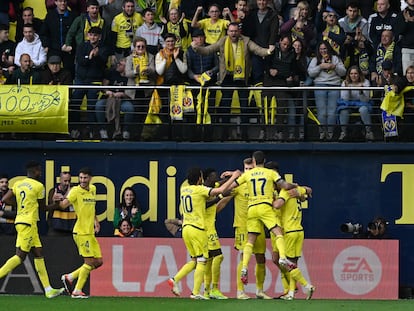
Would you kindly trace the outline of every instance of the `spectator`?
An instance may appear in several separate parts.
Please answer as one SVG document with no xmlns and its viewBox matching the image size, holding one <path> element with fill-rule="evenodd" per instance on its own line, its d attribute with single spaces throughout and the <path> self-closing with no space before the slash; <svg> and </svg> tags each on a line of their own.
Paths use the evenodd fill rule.
<svg viewBox="0 0 414 311">
<path fill-rule="evenodd" d="M 206 86 L 215 84 L 217 80 L 217 75 L 219 68 L 217 55 L 213 54 L 209 55 L 201 55 L 195 52 L 193 47 L 190 46 L 186 53 L 186 55 L 188 66 L 188 76 L 192 85 L 201 85 Z M 205 36 L 204 32 L 200 29 L 194 29 L 192 35 L 192 39 L 195 46 L 206 46 L 205 40 Z M 207 77 L 208 81 L 205 81 Z"/>
<path fill-rule="evenodd" d="M 401 137 L 407 140 L 412 140 L 413 136 L 414 120 L 414 91 L 412 90 L 404 93 L 405 104 L 404 109 L 404 118 L 400 121 L 404 122 L 401 128 Z M 414 65 L 410 65 L 407 69 L 405 73 L 406 86 L 414 86 Z"/>
<path fill-rule="evenodd" d="M 14 226 L 14 219 L 16 215 L 17 207 L 15 202 L 10 205 L 2 201 L 2 197 L 8 192 L 9 188 L 9 178 L 7 174 L 2 173 L 0 176 L 0 235 L 4 234 L 9 235 L 15 235 L 16 233 Z"/>
<path fill-rule="evenodd" d="M 349 2 L 346 9 L 346 16 L 338 20 L 339 25 L 343 30 L 346 36 L 345 41 L 341 50 L 341 57 L 343 60 L 346 67 L 347 68 L 357 64 L 366 76 L 369 72 L 369 56 L 372 52 L 372 48 L 369 42 L 368 23 L 366 19 L 359 15 L 359 6 L 358 2 Z"/>
<path fill-rule="evenodd" d="M 135 36 L 145 38 L 147 42 L 147 48 L 148 52 L 154 55 L 157 54 L 160 48 L 163 44 L 163 38 L 161 37 L 162 29 L 159 25 L 155 23 L 154 18 L 154 12 L 149 8 L 147 8 L 142 11 L 144 22 L 145 23 L 136 30 Z"/>
<path fill-rule="evenodd" d="M 134 37 L 133 44 L 134 48 L 131 55 L 126 58 L 125 75 L 128 79 L 128 85 L 145 85 L 143 86 L 151 85 L 155 85 L 156 76 L 155 65 L 155 57 L 146 51 L 146 40 L 141 37 Z M 128 90 L 125 92 L 128 96 L 137 100 L 135 106 L 136 118 L 139 125 L 144 123 L 148 110 L 149 99 L 153 91 L 149 89 L 144 90 L 137 87 L 136 91 L 132 91 Z"/>
<path fill-rule="evenodd" d="M 165 16 L 165 12 L 167 11 L 168 7 L 168 5 L 170 1 L 160 0 L 150 0 L 152 1 L 144 0 L 136 0 L 137 4 L 137 11 L 140 12 L 144 17 L 144 13 L 143 11 L 147 8 L 151 10 L 154 14 L 154 19 L 156 23 L 160 23 L 161 22 L 160 18 L 161 16 Z"/>
<path fill-rule="evenodd" d="M 199 16 L 203 10 L 202 6 L 197 7 L 197 9 L 192 20 L 191 25 L 194 28 L 199 28 L 203 30 L 206 36 L 206 44 L 212 44 L 216 42 L 221 38 L 225 36 L 226 30 L 230 22 L 230 21 L 220 18 L 220 7 L 214 4 L 211 4 L 208 9 L 208 14 L 209 18 L 206 18 L 199 21 Z M 232 22 L 233 17 L 228 7 L 223 9 L 223 16 L 228 16 Z"/>
<path fill-rule="evenodd" d="M 377 86 L 381 84 L 380 80 L 383 68 L 382 63 L 387 60 L 391 62 L 386 65 L 392 64 L 393 68 L 393 72 L 401 72 L 401 51 L 398 45 L 394 41 L 394 36 L 391 30 L 384 30 L 381 35 L 381 40 L 380 45 L 376 46 L 376 50 L 375 55 L 372 56 L 370 60 L 371 84 Z"/>
<path fill-rule="evenodd" d="M 341 132 L 339 137 L 339 141 L 342 141 L 346 139 L 348 134 L 347 127 L 350 115 L 352 112 L 357 111 L 360 115 L 361 120 L 365 127 L 365 138 L 368 142 L 374 140 L 374 136 L 371 127 L 371 116 L 372 104 L 370 100 L 370 92 L 369 88 L 370 84 L 369 80 L 365 79 L 364 75 L 358 66 L 351 66 L 348 70 L 345 78 L 341 86 L 344 87 L 361 87 L 368 88 L 365 90 L 341 90 L 337 110 L 339 114 L 339 122 L 341 126 Z"/>
<path fill-rule="evenodd" d="M 123 89 L 109 89 L 105 91 L 106 99 L 101 99 L 97 101 L 95 108 L 97 122 L 101 124 L 105 123 L 105 114 L 108 122 L 114 121 L 115 127 L 112 138 L 115 139 L 121 136 L 125 140 L 130 140 L 130 133 L 128 130 L 128 125 L 132 123 L 134 119 L 134 108 L 130 98 Z M 127 86 L 128 82 L 128 79 L 125 75 L 125 58 L 121 58 L 117 63 L 115 69 L 108 70 L 103 81 L 103 86 Z M 100 134 L 101 139 L 108 139 L 107 129 L 101 127 Z M 121 133 L 120 118 L 120 112 L 122 112 L 124 121 L 123 130 Z"/>
<path fill-rule="evenodd" d="M 266 87 L 271 87 L 276 86 L 281 87 L 294 86 L 294 75 L 295 55 L 292 50 L 291 45 L 291 35 L 285 34 L 276 45 L 273 56 L 269 56 L 269 61 L 265 73 L 263 84 Z M 275 96 L 277 101 L 276 122 L 276 131 L 273 138 L 276 140 L 283 140 L 287 138 L 287 134 L 286 130 L 288 130 L 290 140 L 294 139 L 295 123 L 296 112 L 295 109 L 295 103 L 290 92 L 282 90 L 275 91 L 264 91 L 263 95 L 267 97 L 269 104 L 273 95 Z M 287 123 L 288 128 L 285 127 Z"/>
<path fill-rule="evenodd" d="M 278 40 L 279 24 L 277 13 L 268 7 L 269 0 L 257 0 L 257 9 L 250 10 L 247 18 L 246 18 L 243 31 L 246 36 L 259 46 L 263 48 L 274 47 Z M 258 55 L 251 55 L 252 69 L 250 80 L 252 85 L 255 85 L 264 81 L 265 59 Z"/>
<path fill-rule="evenodd" d="M 33 63 L 29 54 L 24 53 L 20 55 L 19 62 L 22 65 L 13 71 L 13 72 L 6 81 L 6 84 L 28 84 L 30 85 L 36 83 L 39 79 L 39 72 L 34 70 L 33 69 Z"/>
<path fill-rule="evenodd" d="M 41 69 L 45 64 L 47 59 L 47 55 L 46 50 L 42 47 L 42 43 L 38 35 L 34 31 L 33 25 L 29 24 L 25 24 L 23 28 L 24 39 L 17 44 L 15 52 L 15 57 L 14 61 L 17 66 L 21 66 L 20 61 L 20 56 L 24 53 L 30 55 L 33 65 L 33 69 Z"/>
<path fill-rule="evenodd" d="M 237 88 L 240 102 L 242 123 L 247 124 L 248 116 L 247 106 L 248 92 L 245 88 L 248 84 L 249 76 L 252 67 L 250 55 L 255 54 L 264 57 L 269 55 L 274 51 L 274 46 L 269 46 L 269 48 L 262 48 L 247 37 L 240 34 L 240 30 L 237 23 L 230 23 L 227 31 L 228 35 L 222 38 L 212 45 L 203 47 L 192 43 L 193 50 L 202 55 L 207 55 L 219 52 L 219 65 L 218 84 L 227 87 L 232 87 L 232 89 L 222 89 L 223 96 L 220 104 L 221 120 L 222 123 L 228 125 L 230 117 L 233 88 Z M 227 126 L 223 132 L 223 138 L 228 140 L 228 129 Z M 242 130 L 240 134 L 242 139 L 247 137 L 247 131 Z M 239 136 L 237 132 L 234 135 Z"/>
<path fill-rule="evenodd" d="M 75 74 L 74 57 L 74 53 L 66 53 L 61 50 L 64 44 L 70 27 L 76 17 L 72 11 L 68 9 L 68 4 L 67 0 L 55 0 L 56 7 L 53 9 L 48 11 L 40 33 L 40 37 L 43 45 L 47 51 L 47 55 L 48 57 L 56 55 L 61 57 L 64 68 L 70 71 L 72 78 Z"/>
<path fill-rule="evenodd" d="M 139 231 L 140 231 L 140 236 L 143 236 L 143 231 L 141 226 L 142 222 L 142 210 L 140 206 L 136 200 L 136 193 L 132 187 L 126 187 L 123 191 L 121 197 L 121 202 L 119 206 L 115 209 L 114 218 L 114 228 L 115 230 L 114 235 L 116 235 L 119 230 L 118 227 L 121 221 L 125 219 L 129 220 L 133 227 Z"/>
<path fill-rule="evenodd" d="M 83 13 L 86 12 L 86 0 L 67 0 L 68 5 L 70 9 L 74 14 L 76 16 L 78 16 Z M 56 8 L 56 0 L 46 0 L 46 6 L 47 10 L 50 10 Z"/>
<path fill-rule="evenodd" d="M 322 87 L 331 87 L 340 86 L 341 82 L 341 77 L 347 73 L 343 63 L 339 57 L 335 55 L 329 43 L 325 41 L 323 41 L 317 46 L 316 57 L 311 60 L 308 69 L 309 76 L 314 79 L 315 86 Z M 317 110 L 317 117 L 321 124 L 319 128 L 319 140 L 332 140 L 334 127 L 336 120 L 336 111 L 337 101 L 339 97 L 339 90 L 325 89 L 321 89 L 319 90 L 315 90 L 315 98 Z"/>
<path fill-rule="evenodd" d="M 242 31 L 242 34 L 244 34 L 243 29 L 243 24 L 249 12 L 248 0 L 237 0 L 235 6 L 235 10 L 232 11 L 232 13 L 234 21 L 238 23 Z"/>
<path fill-rule="evenodd" d="M 179 48 L 175 48 L 176 35 L 167 33 L 164 39 L 165 40 L 165 44 L 164 48 L 157 53 L 155 59 L 155 65 L 156 71 L 158 75 L 157 80 L 157 85 L 178 85 L 182 84 L 186 80 L 184 75 L 187 71 L 187 63 L 186 56 L 183 51 Z"/>
<path fill-rule="evenodd" d="M 414 63 L 414 0 L 405 0 L 407 7 L 403 11 L 399 13 L 396 19 L 396 25 L 395 30 L 396 34 L 396 38 L 399 38 L 399 46 L 401 47 L 402 57 L 402 72 L 406 72 L 407 68 Z"/>
<path fill-rule="evenodd" d="M 76 221 L 76 214 L 72 205 L 71 205 L 64 209 L 57 209 L 49 212 L 48 217 L 48 224 L 49 228 L 48 235 L 55 236 L 72 236 L 73 227 Z M 71 176 L 70 172 L 61 172 L 60 174 L 59 183 L 54 188 L 50 189 L 48 196 L 48 204 L 50 205 L 61 201 L 66 198 L 71 188 Z"/>
<path fill-rule="evenodd" d="M 163 37 L 167 33 L 172 33 L 176 35 L 177 39 L 176 43 L 176 47 L 180 48 L 185 52 L 186 52 L 191 43 L 190 30 L 191 29 L 189 21 L 185 18 L 185 14 L 183 13 L 180 14 L 179 10 L 175 8 L 171 8 L 168 13 L 168 22 L 163 16 L 161 19 L 162 23 L 164 24 L 162 34 Z"/>
<path fill-rule="evenodd" d="M 112 56 L 115 39 L 114 41 L 111 35 L 110 28 L 111 25 L 106 23 L 99 13 L 99 4 L 97 0 L 88 0 L 86 4 L 86 13 L 82 13 L 80 16 L 76 17 L 68 31 L 66 38 L 65 43 L 62 47 L 62 51 L 70 53 L 75 52 L 75 48 L 79 47 L 85 42 L 89 40 L 88 36 L 89 30 L 93 27 L 97 27 L 101 29 L 100 40 L 106 47 L 109 51 Z"/>
<path fill-rule="evenodd" d="M 338 16 L 336 12 L 331 10 L 327 11 L 324 11 L 318 7 L 318 13 L 316 14 L 315 23 L 317 33 L 318 41 L 326 41 L 337 55 L 341 55 L 341 47 L 344 43 L 346 38 L 345 34 L 343 30 L 338 23 Z"/>
<path fill-rule="evenodd" d="M 77 65 L 74 83 L 76 85 L 86 85 L 101 84 L 104 77 L 105 68 L 109 55 L 109 51 L 100 39 L 101 37 L 102 31 L 100 27 L 95 26 L 90 28 L 88 31 L 88 40 L 79 46 L 76 53 L 76 61 Z M 98 97 L 98 89 L 76 89 L 73 93 L 72 98 L 73 104 L 76 104 L 80 106 L 84 96 L 86 95 L 87 99 L 87 105 L 91 110 L 91 107 L 95 107 L 95 102 Z M 71 122 L 80 122 L 80 108 L 75 109 L 72 105 L 72 116 L 70 115 Z M 89 135 L 89 139 L 93 137 L 93 133 L 87 127 L 84 133 Z M 93 113 L 88 113 L 88 120 L 90 123 L 94 121 Z M 85 132 L 89 130 L 89 134 Z"/>
<path fill-rule="evenodd" d="M 294 11 L 293 16 L 281 25 L 280 30 L 280 35 L 290 34 L 292 38 L 292 42 L 299 38 L 305 45 L 306 50 L 311 48 L 315 35 L 315 28 L 313 24 L 310 19 L 309 12 L 310 9 L 307 1 L 300 1 Z"/>
<path fill-rule="evenodd" d="M 116 59 L 118 60 L 123 57 L 127 57 L 131 52 L 131 47 L 134 35 L 139 26 L 143 25 L 143 20 L 140 14 L 135 11 L 135 4 L 134 0 L 124 0 L 122 7 L 122 12 L 114 17 L 111 28 L 116 35 L 115 54 Z"/>
<path fill-rule="evenodd" d="M 21 42 L 24 37 L 24 26 L 28 24 L 34 25 L 33 26 L 34 32 L 38 33 L 41 31 L 42 25 L 42 21 L 34 16 L 34 12 L 32 7 L 25 7 L 22 11 L 21 15 L 21 19 L 18 19 L 16 26 L 16 29 L 15 42 Z"/>
<path fill-rule="evenodd" d="M 142 237 L 142 231 L 140 231 L 132 226 L 130 220 L 126 219 L 122 219 L 119 224 L 118 229 L 119 230 L 115 232 L 114 235 L 120 237 L 132 237 L 130 238 Z"/>
<path fill-rule="evenodd" d="M 306 54 L 306 49 L 304 45 L 300 39 L 297 39 L 292 42 L 292 46 L 294 53 L 295 57 L 293 82 L 295 86 L 309 86 L 313 85 L 313 81 L 308 74 L 307 69 L 310 62 L 310 58 Z M 292 92 L 295 99 L 296 115 L 294 120 L 295 124 L 299 125 L 299 140 L 304 140 L 304 107 L 303 103 L 304 93 L 303 91 Z"/>
<path fill-rule="evenodd" d="M 390 5 L 389 0 L 378 0 L 376 6 L 377 12 L 370 15 L 368 19 L 369 29 L 369 38 L 374 48 L 378 46 L 381 40 L 382 33 L 385 29 L 393 32 L 395 31 L 395 26 L 397 14 L 390 10 Z"/>
<path fill-rule="evenodd" d="M 98 0 L 102 16 L 102 17 L 107 25 L 111 25 L 113 21 L 114 17 L 121 13 L 124 9 L 125 1 L 123 0 Z M 134 12 L 135 10 L 135 2 L 134 4 Z"/>
<path fill-rule="evenodd" d="M 60 56 L 54 55 L 49 57 L 46 69 L 40 72 L 40 79 L 39 84 L 58 85 L 69 85 L 73 84 L 73 79 L 70 71 L 65 69 L 61 67 L 62 60 L 61 60 Z"/>
<path fill-rule="evenodd" d="M 203 6 L 203 2 L 204 4 L 205 0 L 193 0 L 191 1 L 180 1 L 179 7 L 178 8 L 181 12 L 185 14 L 185 17 L 191 21 L 193 18 L 196 11 L 198 7 Z"/>
<path fill-rule="evenodd" d="M 0 24 L 0 52 L 1 58 L 0 62 L 3 73 L 3 75 L 7 78 L 12 73 L 15 68 L 14 63 L 15 48 L 15 44 L 11 41 L 10 41 L 8 37 L 9 35 L 9 26 L 4 24 Z"/>
</svg>

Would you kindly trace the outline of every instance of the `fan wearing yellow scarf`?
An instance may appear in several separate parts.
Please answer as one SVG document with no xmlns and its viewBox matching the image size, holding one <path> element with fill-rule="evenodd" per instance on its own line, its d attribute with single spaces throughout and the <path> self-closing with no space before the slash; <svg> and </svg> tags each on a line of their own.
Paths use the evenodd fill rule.
<svg viewBox="0 0 414 311">
<path fill-rule="evenodd" d="M 248 94 L 247 86 L 251 70 L 251 53 L 263 57 L 273 54 L 274 46 L 267 48 L 262 48 L 247 37 L 241 34 L 238 23 L 230 23 L 227 31 L 227 35 L 219 40 L 215 43 L 208 46 L 198 46 L 192 43 L 192 48 L 198 53 L 202 55 L 210 55 L 218 52 L 219 56 L 219 65 L 218 84 L 224 87 L 232 87 L 222 90 L 222 98 L 219 109 L 221 117 L 221 123 L 225 124 L 230 122 L 231 103 L 233 90 L 237 87 L 239 97 L 242 123 L 247 123 L 250 117 L 258 117 L 254 115 L 249 115 L 249 111 L 247 106 Z M 242 138 L 248 134 L 240 129 L 244 126 L 231 132 L 232 139 L 237 139 Z M 222 138 L 227 139 L 228 132 L 224 131 Z"/>
</svg>

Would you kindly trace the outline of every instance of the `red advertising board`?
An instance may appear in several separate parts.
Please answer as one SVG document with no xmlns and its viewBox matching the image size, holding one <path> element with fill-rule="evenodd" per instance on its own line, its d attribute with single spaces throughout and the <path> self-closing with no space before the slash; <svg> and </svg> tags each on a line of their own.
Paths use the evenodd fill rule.
<svg viewBox="0 0 414 311">
<path fill-rule="evenodd" d="M 313 298 L 328 299 L 398 299 L 399 243 L 395 240 L 370 240 L 348 239 L 340 240 L 322 239 L 305 240 L 302 258 L 299 262 L 299 266 L 305 278 L 317 288 Z M 189 260 L 184 244 L 181 239 L 155 238 L 130 239 L 126 238 L 99 238 L 105 265 L 91 273 L 90 293 L 95 296 L 173 296 L 166 282 L 168 278 L 174 275 L 183 264 Z M 236 269 L 239 258 L 238 254 L 233 247 L 233 239 L 221 239 L 224 258 L 221 269 L 220 290 L 229 297 L 236 297 Z M 282 288 L 278 270 L 271 260 L 271 248 L 269 240 L 267 251 L 266 277 L 264 289 L 268 295 L 277 296 L 281 294 Z M 183 297 L 190 296 L 193 280 L 192 273 L 180 282 Z M 255 280 L 254 273 L 250 273 L 250 282 L 246 287 L 246 292 L 255 295 Z M 300 287 L 296 298 L 304 298 L 304 289 Z M 255 261 L 253 257 L 250 263 L 249 271 L 254 272 Z"/>
</svg>

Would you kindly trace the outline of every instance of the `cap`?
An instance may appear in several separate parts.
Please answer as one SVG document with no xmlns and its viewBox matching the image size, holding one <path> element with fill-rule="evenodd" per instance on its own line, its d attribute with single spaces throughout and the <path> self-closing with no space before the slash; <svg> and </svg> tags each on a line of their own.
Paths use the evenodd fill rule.
<svg viewBox="0 0 414 311">
<path fill-rule="evenodd" d="M 61 62 L 61 57 L 56 55 L 53 55 L 49 57 L 48 62 L 50 64 L 60 64 Z"/>
<path fill-rule="evenodd" d="M 195 28 L 192 32 L 192 37 L 194 37 L 205 36 L 205 34 L 203 30 L 198 28 Z"/>
<path fill-rule="evenodd" d="M 385 59 L 382 63 L 382 69 L 385 70 L 389 70 L 393 69 L 393 65 L 392 61 L 386 59 L 386 61 Z"/>
</svg>

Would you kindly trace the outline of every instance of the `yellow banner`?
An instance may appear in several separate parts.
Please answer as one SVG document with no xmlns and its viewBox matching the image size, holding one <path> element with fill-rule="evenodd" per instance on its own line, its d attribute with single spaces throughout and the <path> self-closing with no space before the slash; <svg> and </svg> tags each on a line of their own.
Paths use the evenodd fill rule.
<svg viewBox="0 0 414 311">
<path fill-rule="evenodd" d="M 0 85 L 0 132 L 4 132 L 57 133 L 68 134 L 68 96 L 69 92 L 67 86 L 53 85 Z"/>
</svg>

